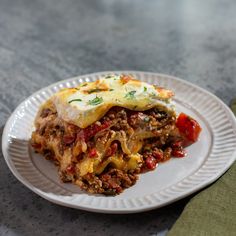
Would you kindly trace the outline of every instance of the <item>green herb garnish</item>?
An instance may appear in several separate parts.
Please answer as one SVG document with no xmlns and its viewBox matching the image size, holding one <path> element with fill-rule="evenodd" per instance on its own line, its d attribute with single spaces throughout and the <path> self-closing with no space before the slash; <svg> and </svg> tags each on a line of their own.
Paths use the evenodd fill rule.
<svg viewBox="0 0 236 236">
<path fill-rule="evenodd" d="M 109 91 L 114 91 L 114 89 L 110 89 Z"/>
<path fill-rule="evenodd" d="M 83 87 L 87 85 L 87 84 L 88 83 L 84 83 L 79 86 Z"/>
<path fill-rule="evenodd" d="M 146 92 L 147 91 L 147 87 L 144 87 L 144 92 Z"/>
<path fill-rule="evenodd" d="M 101 97 L 97 97 L 97 95 L 94 99 L 90 100 L 89 100 L 88 104 L 91 105 L 97 105 L 103 102 L 103 98 Z"/>
<path fill-rule="evenodd" d="M 125 96 L 125 98 L 130 99 L 134 99 L 135 98 L 134 94 L 137 92 L 135 90 L 128 92 Z"/>
<path fill-rule="evenodd" d="M 71 100 L 67 103 L 71 103 L 77 101 L 83 101 L 80 99 L 74 99 L 72 100 Z"/>
</svg>

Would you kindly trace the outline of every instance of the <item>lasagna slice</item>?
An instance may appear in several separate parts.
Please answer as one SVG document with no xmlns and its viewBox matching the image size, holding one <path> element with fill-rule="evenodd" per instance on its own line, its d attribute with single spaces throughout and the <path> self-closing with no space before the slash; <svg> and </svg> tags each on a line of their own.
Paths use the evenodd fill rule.
<svg viewBox="0 0 236 236">
<path fill-rule="evenodd" d="M 62 181 L 74 183 L 90 193 L 99 193 L 109 195 L 115 195 L 121 193 L 124 189 L 134 185 L 140 172 L 155 169 L 158 163 L 169 160 L 171 156 L 181 157 L 185 155 L 183 147 L 196 141 L 201 130 L 199 124 L 193 119 L 183 113 L 177 118 L 170 101 L 174 94 L 169 90 L 139 81 L 128 75 L 113 76 L 109 75 L 94 82 L 85 82 L 77 87 L 64 89 L 58 92 L 42 105 L 35 120 L 35 130 L 32 134 L 31 143 L 36 152 L 41 153 L 45 158 L 54 162 L 58 167 L 59 174 Z"/>
</svg>

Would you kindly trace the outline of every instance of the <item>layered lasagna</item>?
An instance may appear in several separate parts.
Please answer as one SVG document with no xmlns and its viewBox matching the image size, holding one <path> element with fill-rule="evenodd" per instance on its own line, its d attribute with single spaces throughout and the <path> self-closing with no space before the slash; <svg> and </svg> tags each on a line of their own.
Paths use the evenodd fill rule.
<svg viewBox="0 0 236 236">
<path fill-rule="evenodd" d="M 154 170 L 159 163 L 168 160 L 173 156 L 178 157 L 185 156 L 184 146 L 191 144 L 197 140 L 201 129 L 196 120 L 182 113 L 178 117 L 171 102 L 174 93 L 170 90 L 137 80 L 130 75 L 109 75 L 92 82 L 85 82 L 76 87 L 64 89 L 55 94 L 40 107 L 35 122 L 35 130 L 32 134 L 31 143 L 36 152 L 40 153 L 47 159 L 52 161 L 58 166 L 59 176 L 63 182 L 72 182 L 90 193 L 97 193 L 109 195 L 115 195 L 121 193 L 124 189 L 134 185 L 138 178 L 138 174 L 145 171 Z"/>
</svg>

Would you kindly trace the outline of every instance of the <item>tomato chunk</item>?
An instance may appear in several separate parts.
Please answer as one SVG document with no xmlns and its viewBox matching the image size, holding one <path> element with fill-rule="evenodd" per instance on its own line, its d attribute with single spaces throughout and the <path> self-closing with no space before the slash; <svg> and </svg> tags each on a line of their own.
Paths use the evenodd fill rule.
<svg viewBox="0 0 236 236">
<path fill-rule="evenodd" d="M 151 156 L 150 156 L 148 157 L 147 157 L 145 161 L 146 163 L 146 167 L 151 170 L 154 170 L 156 168 L 157 162 L 155 158 Z"/>
<path fill-rule="evenodd" d="M 189 141 L 192 142 L 196 142 L 198 139 L 199 135 L 201 131 L 201 128 L 198 122 L 194 119 L 187 115 L 181 112 L 177 119 L 176 124 L 177 128 L 178 128 L 180 133 Z"/>
<path fill-rule="evenodd" d="M 179 148 L 177 149 L 173 149 L 171 153 L 173 155 L 171 156 L 178 157 L 178 158 L 185 157 L 186 156 L 186 152 L 183 148 Z"/>
</svg>

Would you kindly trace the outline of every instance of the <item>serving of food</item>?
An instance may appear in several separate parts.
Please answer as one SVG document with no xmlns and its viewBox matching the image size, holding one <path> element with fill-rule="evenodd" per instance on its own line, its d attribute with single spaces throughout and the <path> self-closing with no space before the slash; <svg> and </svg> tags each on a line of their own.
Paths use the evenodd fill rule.
<svg viewBox="0 0 236 236">
<path fill-rule="evenodd" d="M 197 121 L 184 113 L 176 114 L 174 104 L 171 100 L 174 95 L 173 91 L 137 80 L 131 75 L 125 74 L 123 75 L 107 75 L 93 82 L 85 82 L 73 88 L 66 88 L 56 93 L 41 106 L 35 120 L 35 129 L 31 137 L 31 144 L 35 151 L 41 154 L 47 159 L 53 161 L 58 167 L 60 178 L 63 182 L 71 182 L 90 193 L 98 193 L 108 195 L 115 195 L 121 193 L 124 189 L 134 185 L 138 178 L 138 174 L 155 169 L 161 163 L 173 158 L 186 157 L 186 152 L 183 148 L 190 145 L 198 140 L 201 128 Z"/>
</svg>

